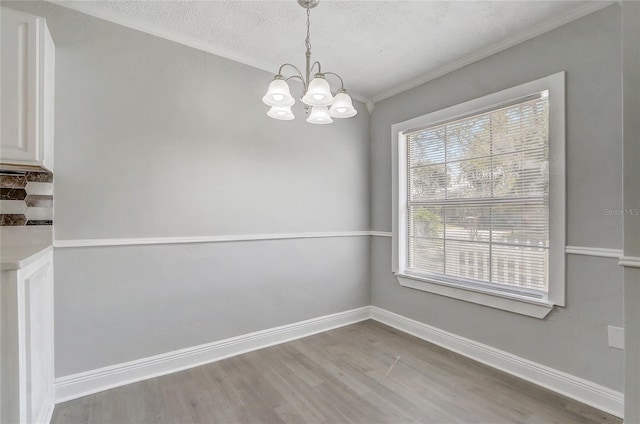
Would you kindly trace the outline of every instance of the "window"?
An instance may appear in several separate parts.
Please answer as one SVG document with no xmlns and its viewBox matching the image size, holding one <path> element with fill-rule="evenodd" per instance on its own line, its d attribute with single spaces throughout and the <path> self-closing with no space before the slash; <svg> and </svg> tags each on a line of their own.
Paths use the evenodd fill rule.
<svg viewBox="0 0 640 424">
<path fill-rule="evenodd" d="M 565 232 L 564 153 L 564 72 L 445 109 L 393 126 L 394 142 L 394 270 L 401 285 L 541 318 L 547 315 L 554 305 L 564 306 L 564 236 Z"/>
</svg>

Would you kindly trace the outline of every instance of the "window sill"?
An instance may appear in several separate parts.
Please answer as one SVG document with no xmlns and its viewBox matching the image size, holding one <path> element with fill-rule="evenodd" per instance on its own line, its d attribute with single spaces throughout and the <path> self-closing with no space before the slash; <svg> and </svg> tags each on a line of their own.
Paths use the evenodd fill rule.
<svg viewBox="0 0 640 424">
<path fill-rule="evenodd" d="M 436 294 L 453 298 L 490 307 L 536 318 L 543 319 L 553 310 L 554 305 L 541 301 L 510 296 L 500 293 L 467 287 L 449 285 L 421 278 L 415 276 L 396 273 L 396 276 L 401 286 Z"/>
</svg>

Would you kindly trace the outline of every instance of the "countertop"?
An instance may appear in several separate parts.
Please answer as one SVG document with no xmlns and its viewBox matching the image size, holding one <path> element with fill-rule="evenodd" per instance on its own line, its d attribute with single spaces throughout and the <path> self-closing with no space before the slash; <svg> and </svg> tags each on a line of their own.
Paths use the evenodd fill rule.
<svg viewBox="0 0 640 424">
<path fill-rule="evenodd" d="M 52 244 L 44 245 L 36 245 L 12 247 L 2 247 L 0 254 L 0 271 L 6 271 L 24 268 L 49 252 L 53 250 Z"/>
<path fill-rule="evenodd" d="M 52 242 L 52 231 L 51 227 L 43 226 L 40 227 L 34 226 L 32 227 L 0 227 L 0 271 L 5 271 L 19 269 L 25 267 L 52 251 L 53 247 Z"/>
</svg>

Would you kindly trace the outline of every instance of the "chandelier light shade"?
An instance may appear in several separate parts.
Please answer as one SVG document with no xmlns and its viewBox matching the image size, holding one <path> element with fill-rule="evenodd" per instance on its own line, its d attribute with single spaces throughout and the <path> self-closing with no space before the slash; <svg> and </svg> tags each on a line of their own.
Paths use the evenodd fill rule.
<svg viewBox="0 0 640 424">
<path fill-rule="evenodd" d="M 333 123 L 333 121 L 326 106 L 313 106 L 309 115 L 306 121 L 310 123 L 317 124 L 328 124 Z"/>
<path fill-rule="evenodd" d="M 262 99 L 264 103 L 270 106 L 275 107 L 280 107 L 291 106 L 295 103 L 295 99 L 291 96 L 288 84 L 280 75 L 280 77 L 276 76 L 269 86 L 267 93 Z"/>
<path fill-rule="evenodd" d="M 331 93 L 329 85 L 322 74 L 316 74 L 309 84 L 309 85 L 305 94 L 301 99 L 304 104 L 311 106 L 330 106 L 333 102 L 333 97 Z"/>
<path fill-rule="evenodd" d="M 304 73 L 292 64 L 286 63 L 280 66 L 278 73 L 274 76 L 262 101 L 272 108 L 266 113 L 270 118 L 281 120 L 291 120 L 295 118 L 290 106 L 295 105 L 295 100 L 291 93 L 287 82 L 291 79 L 297 79 L 302 83 L 303 89 L 301 100 L 308 115 L 307 122 L 315 124 L 329 124 L 333 122 L 332 118 L 349 118 L 356 115 L 357 111 L 353 106 L 352 100 L 344 86 L 343 80 L 338 74 L 331 72 L 322 72 L 321 65 L 318 61 L 311 63 L 310 23 L 310 10 L 318 5 L 319 0 L 298 0 L 298 3 L 307 11 L 307 35 L 305 40 L 306 52 L 306 67 Z M 334 97 L 331 91 L 331 87 L 326 79 L 330 75 L 340 80 L 340 87 Z M 287 77 L 283 76 L 283 71 L 286 67 L 293 71 L 293 75 Z"/>
<path fill-rule="evenodd" d="M 353 107 L 351 98 L 347 95 L 345 91 L 339 91 L 336 95 L 329 111 L 330 116 L 337 118 L 349 118 L 355 116 L 357 113 L 356 109 Z"/>
<path fill-rule="evenodd" d="M 268 116 L 274 119 L 283 120 L 293 120 L 294 116 L 291 110 L 291 106 L 273 106 L 267 113 Z"/>
</svg>

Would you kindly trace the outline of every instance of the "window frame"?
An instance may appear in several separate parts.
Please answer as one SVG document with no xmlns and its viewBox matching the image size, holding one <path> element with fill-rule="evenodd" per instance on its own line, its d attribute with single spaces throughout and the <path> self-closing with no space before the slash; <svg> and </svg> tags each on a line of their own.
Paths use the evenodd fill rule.
<svg viewBox="0 0 640 424">
<path fill-rule="evenodd" d="M 392 124 L 392 247 L 392 271 L 402 286 L 538 318 L 543 318 L 550 313 L 554 306 L 565 306 L 566 300 L 565 274 L 566 214 L 565 139 L 565 72 L 560 72 L 555 74 L 433 112 L 403 122 Z M 406 255 L 407 185 L 406 136 L 402 132 L 429 126 L 485 111 L 489 109 L 548 89 L 549 113 L 549 266 L 548 274 L 549 290 L 545 299 L 536 299 L 486 288 L 458 284 L 435 278 L 428 278 L 407 273 L 405 269 Z"/>
</svg>

